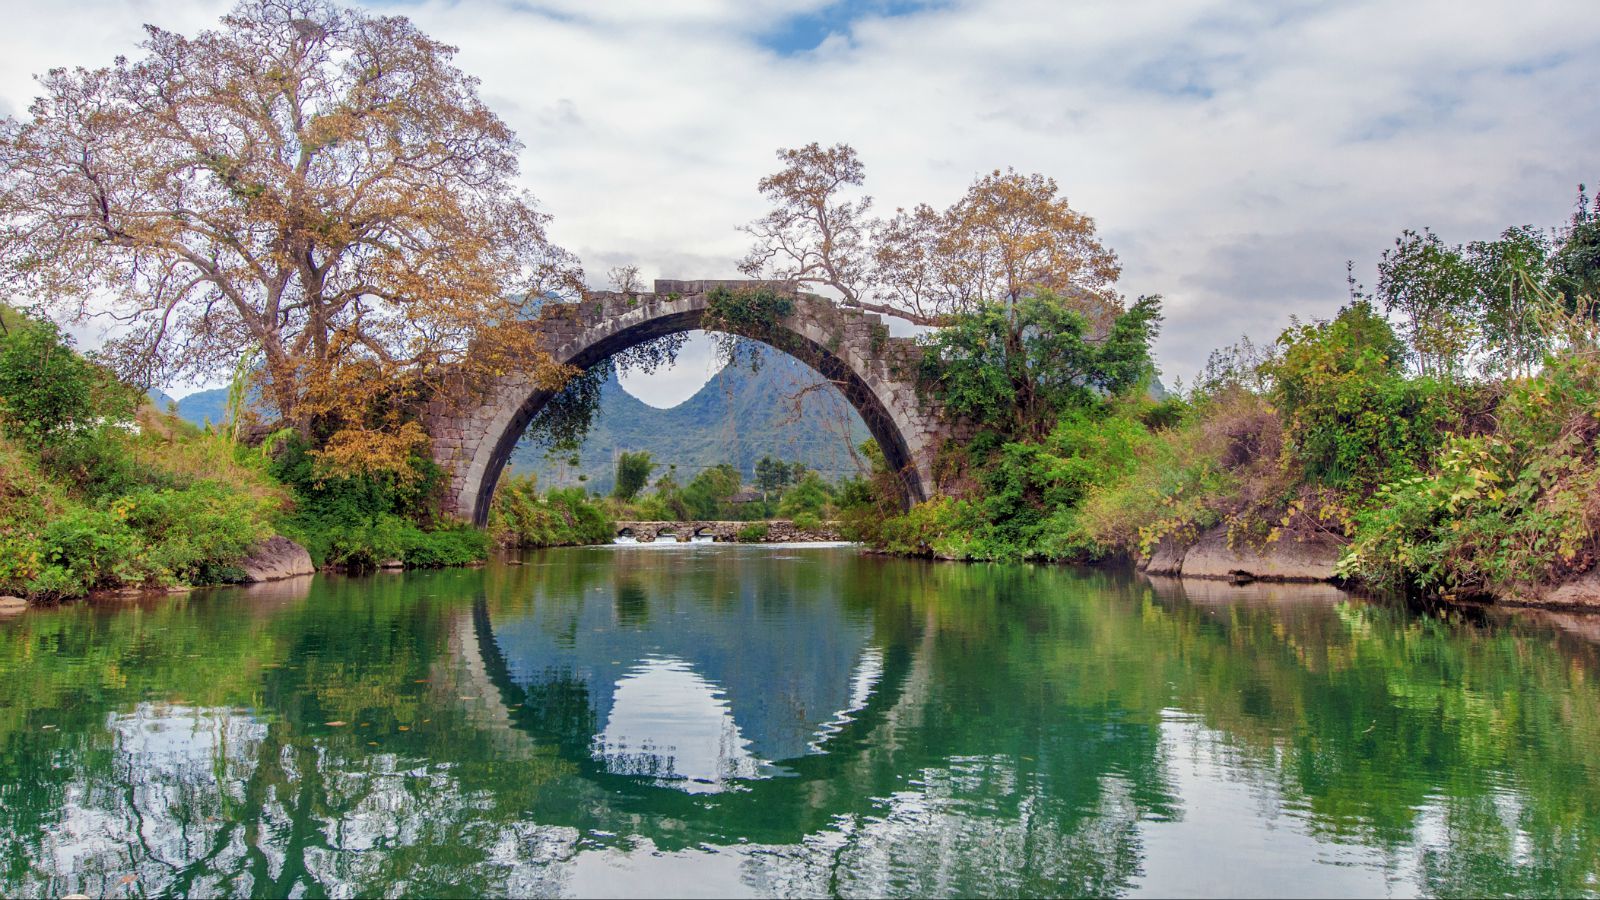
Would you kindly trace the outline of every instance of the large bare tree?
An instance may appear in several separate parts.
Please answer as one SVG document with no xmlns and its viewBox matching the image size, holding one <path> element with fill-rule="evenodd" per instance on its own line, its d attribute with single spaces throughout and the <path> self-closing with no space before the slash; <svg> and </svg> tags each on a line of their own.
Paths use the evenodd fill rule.
<svg viewBox="0 0 1600 900">
<path fill-rule="evenodd" d="M 453 65 L 454 49 L 427 37 L 405 18 L 373 15 L 315 0 L 244 0 L 213 29 L 188 37 L 148 25 L 143 57 L 98 69 L 52 70 L 38 80 L 42 91 L 25 120 L 0 122 L 0 275 L 11 292 L 75 315 L 110 313 L 123 324 L 106 353 L 128 378 L 148 382 L 229 372 L 245 354 L 261 353 L 264 394 L 286 420 L 302 427 L 320 415 L 361 427 L 345 410 L 362 399 L 349 392 L 404 380 L 415 386 L 460 363 L 488 373 L 542 358 L 521 322 L 548 296 L 582 289 L 577 260 L 548 240 L 545 215 L 517 185 L 519 144 L 513 132 L 478 98 L 477 81 Z M 552 381 L 566 374 L 548 366 Z"/>
<path fill-rule="evenodd" d="M 864 168 L 852 147 L 842 143 L 826 149 L 813 142 L 801 148 L 777 150 L 783 169 L 760 180 L 758 189 L 773 205 L 766 215 L 742 227 L 756 240 L 739 266 L 748 276 L 832 289 L 845 304 L 903 317 L 909 312 L 873 303 L 874 265 L 872 243 L 876 220 L 871 217 L 872 198 L 846 199 L 847 192 L 864 184 Z"/>
<path fill-rule="evenodd" d="M 1072 208 L 1052 178 L 997 169 L 974 180 L 963 197 L 943 212 L 923 203 L 885 220 L 873 218 L 871 196 L 849 197 L 865 183 L 865 170 L 854 149 L 844 143 L 825 149 L 815 142 L 804 147 L 777 151 L 784 168 L 760 181 L 758 190 L 773 204 L 768 214 L 744 227 L 755 240 L 741 267 L 747 274 L 832 290 L 844 303 L 922 324 L 938 324 L 946 317 L 992 301 L 1013 304 L 1025 294 L 1048 292 L 1079 308 L 1095 326 L 1105 327 L 1122 306 L 1113 289 L 1121 270 L 1114 254 L 1100 243 L 1093 219 Z"/>
</svg>

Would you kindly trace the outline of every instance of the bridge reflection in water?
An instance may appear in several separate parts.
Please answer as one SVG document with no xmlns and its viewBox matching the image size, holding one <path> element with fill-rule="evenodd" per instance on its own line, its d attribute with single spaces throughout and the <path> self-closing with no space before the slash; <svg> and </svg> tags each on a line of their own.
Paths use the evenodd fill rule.
<svg viewBox="0 0 1600 900">
<path fill-rule="evenodd" d="M 752 576 L 708 585 L 693 554 L 652 554 L 616 561 L 620 577 L 589 592 L 538 594 L 493 613 L 485 600 L 474 611 L 475 649 L 482 654 L 482 669 L 511 712 L 510 722 L 536 742 L 553 742 L 595 776 L 617 776 L 695 794 L 724 792 L 747 781 L 798 775 L 794 761 L 822 752 L 879 700 L 885 686 L 885 649 L 875 642 L 873 617 L 866 608 L 851 609 L 832 596 L 801 596 L 794 586 Z M 790 547 L 780 552 L 803 555 L 805 549 Z"/>
</svg>

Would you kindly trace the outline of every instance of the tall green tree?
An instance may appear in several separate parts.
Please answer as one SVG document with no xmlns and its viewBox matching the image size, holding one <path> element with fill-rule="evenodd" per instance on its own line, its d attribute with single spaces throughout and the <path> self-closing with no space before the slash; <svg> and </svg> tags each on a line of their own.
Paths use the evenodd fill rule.
<svg viewBox="0 0 1600 900">
<path fill-rule="evenodd" d="M 1422 232 L 1407 229 L 1395 241 L 1395 246 L 1384 253 L 1380 262 L 1377 295 L 1388 314 L 1399 319 L 1400 334 L 1419 373 L 1425 376 L 1451 377 L 1461 373 L 1478 338 L 1478 277 L 1460 246 L 1448 245 L 1426 227 Z"/>
<path fill-rule="evenodd" d="M 1550 281 L 1550 241 L 1544 232 L 1531 226 L 1516 226 L 1505 230 L 1498 240 L 1471 242 L 1466 249 L 1466 260 L 1473 270 L 1477 300 L 1477 316 L 1483 351 L 1489 368 L 1498 372 L 1527 375 L 1542 361 L 1548 342 L 1541 326 L 1539 296 Z"/>
<path fill-rule="evenodd" d="M 691 516 L 698 519 L 714 519 L 720 516 L 724 502 L 740 489 L 743 477 L 732 464 L 724 463 L 701 471 L 683 489 L 683 500 Z"/>
<path fill-rule="evenodd" d="M 1584 184 L 1580 186 L 1574 211 L 1568 225 L 1562 232 L 1560 244 L 1552 259 L 1554 288 L 1566 296 L 1570 307 L 1580 296 L 1592 299 L 1600 298 L 1600 194 L 1596 195 L 1591 206 Z"/>
<path fill-rule="evenodd" d="M 52 321 L 16 316 L 9 325 L 0 319 L 0 429 L 36 451 L 47 450 L 72 436 L 94 428 L 105 418 L 125 418 L 133 411 L 132 393 L 121 388 L 109 374 L 75 352 L 70 339 Z"/>
<path fill-rule="evenodd" d="M 979 305 L 974 311 L 952 317 L 949 324 L 927 339 L 921 378 L 941 396 L 951 411 L 993 429 L 1018 436 L 1041 437 L 1048 433 L 1061 413 L 1070 407 L 1086 405 L 1101 394 L 1118 395 L 1146 382 L 1153 372 L 1150 350 L 1162 317 L 1159 297 L 1143 297 L 1113 319 L 1103 338 L 1096 336 L 1086 315 L 1072 303 L 1051 293 L 1024 294 L 1013 302 L 993 301 Z"/>
<path fill-rule="evenodd" d="M 1266 365 L 1290 450 L 1311 478 L 1336 487 L 1369 487 L 1398 470 L 1418 467 L 1443 437 L 1442 421 L 1448 415 L 1437 395 L 1440 380 L 1404 376 L 1405 345 L 1388 322 L 1368 301 L 1358 300 L 1345 307 L 1332 321 L 1298 324 L 1286 330 L 1279 339 L 1280 354 Z"/>
<path fill-rule="evenodd" d="M 766 497 L 779 494 L 788 486 L 792 478 L 792 471 L 788 464 L 769 455 L 764 455 L 755 465 L 755 486 Z"/>
<path fill-rule="evenodd" d="M 646 485 L 656 465 L 649 451 L 623 452 L 616 462 L 615 484 L 612 496 L 617 499 L 626 502 L 632 501 Z"/>
</svg>

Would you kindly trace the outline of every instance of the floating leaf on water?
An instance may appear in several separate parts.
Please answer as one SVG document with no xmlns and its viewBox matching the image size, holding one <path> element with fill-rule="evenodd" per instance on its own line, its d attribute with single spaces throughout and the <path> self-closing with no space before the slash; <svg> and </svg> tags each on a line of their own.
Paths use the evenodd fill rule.
<svg viewBox="0 0 1600 900">
<path fill-rule="evenodd" d="M 342 727 L 347 725 L 348 723 L 344 721 L 340 720 L 336 720 L 324 723 L 329 727 Z"/>
</svg>

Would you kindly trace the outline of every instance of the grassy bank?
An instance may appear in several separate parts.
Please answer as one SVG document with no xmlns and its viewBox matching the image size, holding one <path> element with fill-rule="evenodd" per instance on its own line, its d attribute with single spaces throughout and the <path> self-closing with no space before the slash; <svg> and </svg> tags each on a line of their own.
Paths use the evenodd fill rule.
<svg viewBox="0 0 1600 900">
<path fill-rule="evenodd" d="M 414 476 L 336 475 L 294 433 L 279 433 L 258 446 L 243 446 L 222 429 L 201 429 L 152 408 L 139 391 L 118 382 L 108 371 L 73 350 L 70 342 L 55 325 L 0 306 L 0 593 L 46 602 L 79 597 L 96 590 L 132 587 L 154 589 L 236 582 L 246 575 L 239 566 L 255 544 L 276 533 L 304 544 L 317 564 L 361 569 L 394 559 L 411 566 L 459 565 L 485 559 L 491 542 L 485 532 L 432 519 L 438 474 L 425 459 L 409 460 Z"/>
<path fill-rule="evenodd" d="M 274 520 L 289 501 L 289 493 L 267 475 L 261 459 L 235 453 L 230 443 L 139 405 L 139 395 L 75 352 L 54 325 L 0 309 L 0 592 L 46 601 L 75 597 L 96 589 L 128 586 L 167 587 L 237 580 L 242 574 L 237 565 L 250 547 L 274 531 Z"/>
</svg>

